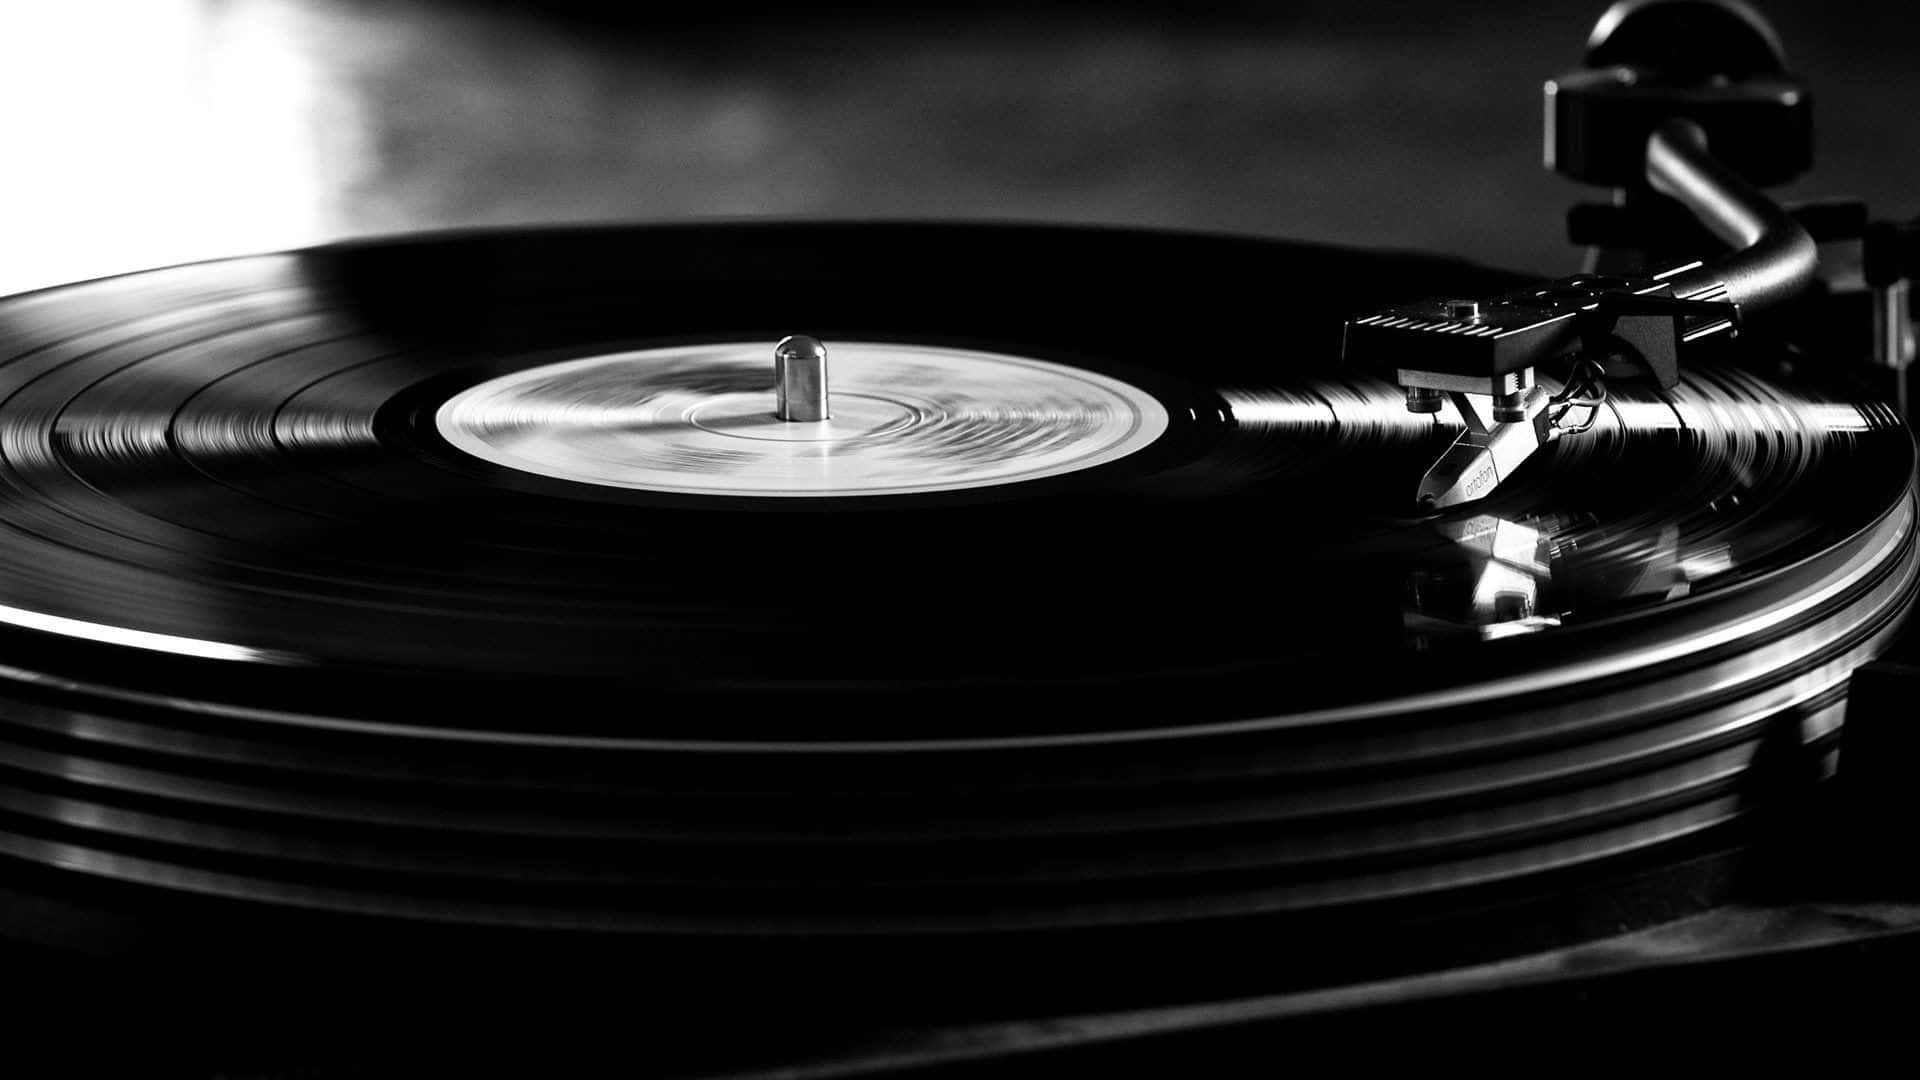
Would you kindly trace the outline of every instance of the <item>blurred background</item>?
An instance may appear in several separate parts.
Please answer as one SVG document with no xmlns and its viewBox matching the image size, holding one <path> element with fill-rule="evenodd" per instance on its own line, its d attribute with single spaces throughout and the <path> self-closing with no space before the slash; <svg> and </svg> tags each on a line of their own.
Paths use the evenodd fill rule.
<svg viewBox="0 0 1920 1080">
<path fill-rule="evenodd" d="M 1225 230 L 1370 246 L 1441 250 L 1541 274 L 1573 271 L 1576 254 L 1563 243 L 1563 209 L 1585 193 L 1539 167 L 1540 82 L 1574 65 L 1602 3 L 1484 2 L 1466 5 L 1361 2 L 762 5 L 716 0 L 672 6 L 492 0 L 0 0 L 0 147 L 0 293 L 164 263 L 381 233 L 497 224 L 764 216 L 1036 219 Z M 1880 217 L 1920 213 L 1920 6 L 1762 1 L 1816 96 L 1817 172 L 1784 194 L 1864 196 Z"/>
</svg>

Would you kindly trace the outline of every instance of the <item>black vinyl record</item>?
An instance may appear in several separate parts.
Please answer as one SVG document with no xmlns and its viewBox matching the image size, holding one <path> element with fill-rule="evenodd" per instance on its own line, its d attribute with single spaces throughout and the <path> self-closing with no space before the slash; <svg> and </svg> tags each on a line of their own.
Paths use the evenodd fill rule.
<svg viewBox="0 0 1920 1080">
<path fill-rule="evenodd" d="M 1546 447 L 1492 498 L 1435 514 L 1413 504 L 1414 483 L 1459 430 L 1455 421 L 1406 414 L 1388 373 L 1342 367 L 1338 334 L 1345 315 L 1427 295 L 1494 293 L 1513 278 L 1449 261 L 1219 237 L 1009 226 L 745 225 L 489 233 L 374 242 L 177 268 L 48 290 L 0 301 L 0 619 L 9 713 L 0 725 L 0 851 L 48 891 L 90 881 L 164 897 L 407 921 L 696 939 L 854 939 L 1239 926 L 1379 925 L 1379 904 L 1423 917 L 1724 826 L 1763 803 L 1769 747 L 1787 745 L 1795 779 L 1829 765 L 1844 676 L 1892 634 L 1913 593 L 1911 441 L 1889 409 L 1848 390 L 1785 377 L 1762 342 L 1694 357 L 1674 392 L 1619 386 L 1590 431 Z M 715 345 L 762 352 L 797 331 L 865 348 L 973 350 L 1136 391 L 1165 426 L 1146 444 L 1080 469 L 946 490 L 770 498 L 591 483 L 507 467 L 454 446 L 440 420 L 457 394 L 593 356 L 655 357 Z M 772 381 L 738 364 L 675 391 L 772 395 Z M 592 400 L 567 401 L 569 423 L 597 424 Z"/>
<path fill-rule="evenodd" d="M 1431 600 L 1471 545 L 1455 524 L 1477 516 L 1528 524 L 1560 549 L 1548 582 L 1559 636 L 1688 594 L 1723 592 L 1833 548 L 1894 506 L 1908 467 L 1905 432 L 1877 405 L 1793 393 L 1707 365 L 1680 392 L 1686 414 L 1629 395 L 1595 433 L 1551 447 L 1508 489 L 1461 515 L 1417 514 L 1407 492 L 1458 428 L 1402 413 L 1381 373 L 1340 369 L 1335 338 L 1341 313 L 1441 287 L 1467 292 L 1492 276 L 1447 264 L 1237 241 L 1030 229 L 816 228 L 514 234 L 367 245 L 140 275 L 16 298 L 5 310 L 8 519 L 6 605 L 27 611 L 217 645 L 324 693 L 351 676 L 432 680 L 438 714 L 490 726 L 496 678 L 544 697 L 553 684 L 701 693 L 965 693 L 959 715 L 882 718 L 705 715 L 692 730 L 672 715 L 552 716 L 536 728 L 628 735 L 948 738 L 1078 727 L 1072 710 L 980 709 L 979 695 L 1026 700 L 1041 687 L 1203 687 L 1214 701 L 1247 677 L 1260 681 L 1260 712 L 1380 696 L 1382 679 L 1418 684 L 1447 626 L 1473 630 L 1493 617 Z M 1152 446 L 1112 464 L 1056 478 L 933 495 L 777 500 L 623 490 L 505 470 L 449 449 L 433 430 L 432 409 L 462 387 L 515 368 L 687 340 L 772 341 L 796 328 L 837 339 L 985 346 L 1116 375 L 1162 400 L 1171 426 Z M 1663 558 L 1704 568 L 1666 583 L 1620 582 L 1663 542 Z M 1162 724 L 1165 703 L 1114 707 L 1095 727 Z M 344 686 L 354 713 L 389 711 L 355 686 Z M 1187 698 L 1182 720 L 1211 707 Z"/>
</svg>

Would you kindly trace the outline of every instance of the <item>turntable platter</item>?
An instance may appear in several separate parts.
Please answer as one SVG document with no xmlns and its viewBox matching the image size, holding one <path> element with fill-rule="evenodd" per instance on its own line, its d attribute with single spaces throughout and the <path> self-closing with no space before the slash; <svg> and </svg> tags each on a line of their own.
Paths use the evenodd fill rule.
<svg viewBox="0 0 1920 1080">
<path fill-rule="evenodd" d="M 1494 497 L 1440 514 L 1409 505 L 1410 483 L 1457 432 L 1457 417 L 1408 415 L 1390 382 L 1336 365 L 1338 316 L 1387 299 L 1506 285 L 1507 277 L 1449 262 L 1211 237 L 1040 228 L 817 225 L 489 233 L 341 246 L 107 279 L 0 301 L 0 607 L 10 711 L 0 730 L 9 786 L 0 853 L 57 875 L 286 910 L 661 936 L 905 936 L 1336 918 L 1391 901 L 1432 912 L 1728 824 L 1760 804 L 1752 764 L 1784 736 L 1819 770 L 1829 763 L 1844 679 L 1903 619 L 1914 588 L 1911 442 L 1891 412 L 1852 391 L 1777 377 L 1753 348 L 1696 364 L 1675 392 L 1618 392 L 1588 433 L 1545 450 Z M 843 346 L 849 402 L 831 450 L 863 458 L 854 481 L 780 448 L 741 470 L 729 444 L 768 434 L 772 343 L 799 329 Z M 910 396 L 930 422 L 893 426 Z"/>
</svg>

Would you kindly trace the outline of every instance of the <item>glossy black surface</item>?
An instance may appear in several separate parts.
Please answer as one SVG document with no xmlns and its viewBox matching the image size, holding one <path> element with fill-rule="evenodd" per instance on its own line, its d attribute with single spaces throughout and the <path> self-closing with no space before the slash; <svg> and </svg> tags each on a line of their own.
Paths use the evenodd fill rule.
<svg viewBox="0 0 1920 1080">
<path fill-rule="evenodd" d="M 240 648 L 249 659 L 203 660 L 28 633 L 7 654 L 23 667 L 202 697 L 411 722 L 636 736 L 914 739 L 1165 725 L 1353 702 L 1576 655 L 1635 629 L 1619 618 L 1740 595 L 1856 534 L 1896 504 L 1912 462 L 1907 432 L 1879 405 L 1767 382 L 1710 360 L 1696 363 L 1673 408 L 1624 386 L 1600 428 L 1545 450 L 1493 499 L 1432 517 L 1408 505 L 1413 485 L 1457 429 L 1403 413 L 1388 379 L 1336 366 L 1344 315 L 1438 292 L 1487 293 L 1511 279 L 1448 261 L 1215 237 L 1076 229 L 834 225 L 513 232 L 393 241 L 186 267 L 30 294 L 0 303 L 0 427 L 4 432 L 0 605 Z M 777 338 L 798 328 L 832 339 L 963 344 L 1075 363 L 1136 382 L 1167 402 L 1175 427 L 1149 451 L 1086 473 L 958 496 L 776 501 L 649 495 L 512 474 L 452 452 L 429 429 L 437 402 L 479 378 L 535 363 L 654 343 Z M 775 546 L 833 584 L 829 603 L 784 600 L 765 569 Z M 1517 526 L 1538 541 L 1526 557 L 1490 548 L 1490 529 Z M 1527 580 L 1488 587 L 1489 564 Z M 607 706 L 549 707 L 611 693 Z"/>
</svg>

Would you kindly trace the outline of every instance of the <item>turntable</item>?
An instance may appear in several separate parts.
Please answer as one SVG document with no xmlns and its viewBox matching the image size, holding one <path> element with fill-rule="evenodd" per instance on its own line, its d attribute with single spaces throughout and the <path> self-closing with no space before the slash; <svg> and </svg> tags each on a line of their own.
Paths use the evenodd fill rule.
<svg viewBox="0 0 1920 1080">
<path fill-rule="evenodd" d="M 1844 202 L 1783 209 L 1762 191 L 1810 166 L 1810 100 L 1768 27 L 1740 4 L 1627 1 L 1596 27 L 1585 68 L 1547 84 L 1549 164 L 1619 196 L 1571 215 L 1588 270 L 1550 283 L 1451 260 L 1198 234 L 1021 225 L 761 224 L 488 231 L 350 243 L 88 281 L 0 300 L 0 922 L 21 971 L 52 989 L 38 1031 L 106 1018 L 125 1041 L 77 1050 L 82 1065 L 360 1069 L 375 1042 L 464 1070 L 519 1060 L 514 1028 L 647 1073 L 824 1075 L 1158 1067 L 1225 1071 L 1232 1054 L 1424 1035 L 1493 1017 L 1565 1037 L 1667 1021 L 1679 1001 L 1765 1019 L 1781 985 L 1844 965 L 1865 987 L 1914 949 L 1909 885 L 1878 854 L 1898 828 L 1916 584 L 1914 442 L 1903 420 L 1915 234 Z"/>
</svg>

